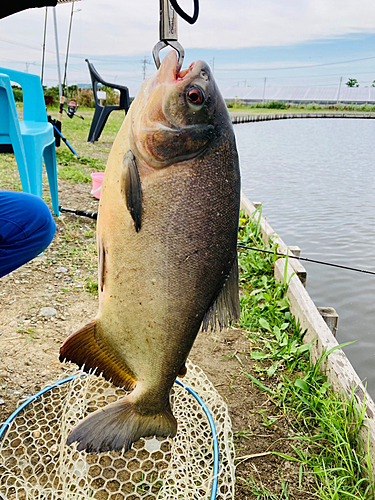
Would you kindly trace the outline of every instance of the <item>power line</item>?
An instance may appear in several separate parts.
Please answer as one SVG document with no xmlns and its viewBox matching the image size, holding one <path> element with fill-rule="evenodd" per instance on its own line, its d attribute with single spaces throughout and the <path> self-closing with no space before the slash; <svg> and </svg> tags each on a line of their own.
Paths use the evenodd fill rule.
<svg viewBox="0 0 375 500">
<path fill-rule="evenodd" d="M 326 66 L 337 65 L 366 60 L 375 59 L 375 56 L 370 56 L 372 57 L 361 58 L 350 60 L 342 61 L 327 63 L 312 64 L 312 65 L 278 67 L 270 68 L 234 68 L 220 69 L 216 69 L 216 71 L 267 71 L 282 70 L 301 69 Z"/>
<path fill-rule="evenodd" d="M 147 64 L 151 64 L 151 61 L 145 55 L 144 58 L 141 60 L 143 72 L 143 80 L 145 80 L 146 76 L 146 68 Z"/>
</svg>

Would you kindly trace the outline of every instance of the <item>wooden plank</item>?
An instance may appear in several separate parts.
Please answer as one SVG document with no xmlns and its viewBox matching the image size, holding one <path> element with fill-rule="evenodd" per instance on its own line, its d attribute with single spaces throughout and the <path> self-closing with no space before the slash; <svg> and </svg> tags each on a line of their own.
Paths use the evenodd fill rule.
<svg viewBox="0 0 375 500">
<path fill-rule="evenodd" d="M 278 252 L 286 255 L 288 252 L 291 253 L 286 245 L 283 241 L 274 231 L 267 221 L 267 219 L 262 217 L 260 224 L 260 228 L 263 240 L 267 243 L 272 236 L 272 240 L 278 244 Z M 289 261 L 291 266 L 293 270 L 297 275 L 305 287 L 307 279 L 307 271 L 298 259 L 290 259 Z M 243 193 L 241 193 L 241 209 L 249 216 L 253 214 L 256 210 L 255 206 L 251 203 Z M 256 217 L 258 221 L 258 217 L 256 216 Z"/>
<path fill-rule="evenodd" d="M 296 275 L 292 266 L 292 258 L 288 262 L 287 275 L 288 289 L 287 293 L 290 303 L 290 309 L 292 314 L 300 323 L 302 330 L 306 330 L 303 342 L 309 343 L 315 340 L 311 352 L 312 361 L 316 362 L 321 356 L 324 351 L 336 348 L 321 365 L 321 369 L 325 372 L 327 379 L 332 385 L 333 390 L 350 398 L 354 388 L 354 395 L 360 411 L 365 406 L 365 421 L 361 428 L 360 433 L 366 449 L 366 443 L 368 443 L 372 470 L 375 470 L 375 405 L 370 395 L 366 391 L 359 377 L 342 349 L 338 348 L 339 344 L 326 324 L 306 290 Z M 284 281 L 286 259 L 280 257 L 275 264 L 275 276 L 279 281 Z M 241 197 L 241 207 L 247 215 L 251 215 L 256 209 L 242 192 Z M 275 234 L 263 217 L 261 221 L 262 235 L 265 231 L 267 240 Z M 278 235 L 277 240 L 280 247 L 287 247 Z"/>
<path fill-rule="evenodd" d="M 335 338 L 338 328 L 338 321 L 339 317 L 335 309 L 331 307 L 317 307 L 318 311 L 329 328 Z"/>
<path fill-rule="evenodd" d="M 371 397 L 366 392 L 359 377 L 341 348 L 337 348 L 326 360 L 321 367 L 331 384 L 334 391 L 340 394 L 344 394 L 349 398 L 354 388 L 354 395 L 360 411 L 364 405 L 366 407 L 365 420 L 360 432 L 365 444 L 369 442 L 369 446 L 372 470 L 375 470 L 375 405 Z M 304 340 L 305 344 L 315 340 L 311 352 L 311 357 L 314 363 L 319 359 L 324 350 L 328 350 L 338 346 L 337 341 L 319 313 L 315 305 L 297 277 L 292 275 L 292 269 L 288 265 L 287 276 L 289 283 L 287 295 L 289 299 L 291 313 L 300 323 L 302 330 L 307 330 Z M 275 277 L 281 281 L 284 281 L 285 259 L 279 259 L 275 264 Z"/>
</svg>

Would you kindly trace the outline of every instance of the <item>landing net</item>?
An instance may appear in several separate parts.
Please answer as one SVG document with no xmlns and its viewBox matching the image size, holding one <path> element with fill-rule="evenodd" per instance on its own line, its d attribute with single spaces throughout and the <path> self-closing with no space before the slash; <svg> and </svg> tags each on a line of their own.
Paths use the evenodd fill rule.
<svg viewBox="0 0 375 500">
<path fill-rule="evenodd" d="M 172 409 L 178 423 L 178 433 L 174 439 L 147 438 L 137 441 L 128 452 L 109 452 L 98 454 L 88 454 L 76 451 L 76 445 L 66 446 L 66 438 L 72 427 L 89 413 L 122 397 L 127 393 L 92 373 L 83 377 L 80 371 L 71 381 L 52 387 L 24 407 L 3 430 L 0 440 L 0 500 L 82 500 L 189 499 L 211 499 L 214 464 L 213 436 L 207 417 L 198 401 L 184 388 L 175 384 L 172 390 Z M 234 451 L 230 419 L 226 405 L 202 370 L 188 361 L 188 372 L 183 382 L 203 400 L 214 421 L 218 438 L 219 462 L 217 500 L 234 499 Z"/>
</svg>

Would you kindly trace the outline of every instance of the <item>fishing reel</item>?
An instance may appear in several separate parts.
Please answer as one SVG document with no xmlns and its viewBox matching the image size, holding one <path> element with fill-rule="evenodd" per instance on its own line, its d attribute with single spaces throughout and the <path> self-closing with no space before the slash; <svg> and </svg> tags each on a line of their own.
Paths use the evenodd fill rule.
<svg viewBox="0 0 375 500">
<path fill-rule="evenodd" d="M 75 115 L 83 120 L 84 120 L 84 117 L 81 115 L 76 115 L 77 109 L 78 111 L 79 105 L 73 100 L 72 100 L 67 103 L 67 107 L 62 107 L 62 108 L 70 119 L 72 119 Z"/>
</svg>

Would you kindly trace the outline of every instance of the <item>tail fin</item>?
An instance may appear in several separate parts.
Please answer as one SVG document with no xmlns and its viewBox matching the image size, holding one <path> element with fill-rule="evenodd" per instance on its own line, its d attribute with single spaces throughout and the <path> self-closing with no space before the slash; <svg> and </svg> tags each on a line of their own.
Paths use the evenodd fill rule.
<svg viewBox="0 0 375 500">
<path fill-rule="evenodd" d="M 155 415 L 142 415 L 135 404 L 131 401 L 131 395 L 129 395 L 118 401 L 96 411 L 88 416 L 73 428 L 68 437 L 67 444 L 69 445 L 75 442 L 79 443 L 77 449 L 80 451 L 84 450 L 89 453 L 97 453 L 114 450 L 119 451 L 125 448 L 125 451 L 129 450 L 133 443 L 142 437 L 154 436 L 169 437 L 167 436 L 175 437 L 177 430 L 177 422 L 172 413 L 169 403 L 163 412 Z"/>
</svg>

